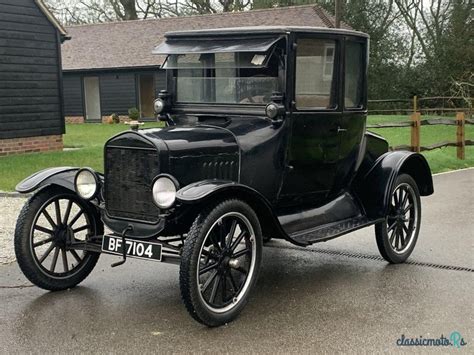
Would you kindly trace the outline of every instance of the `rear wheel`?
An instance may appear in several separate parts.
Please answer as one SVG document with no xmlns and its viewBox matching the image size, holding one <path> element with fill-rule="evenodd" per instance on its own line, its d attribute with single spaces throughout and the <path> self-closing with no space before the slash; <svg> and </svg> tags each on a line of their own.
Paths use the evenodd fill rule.
<svg viewBox="0 0 474 355">
<path fill-rule="evenodd" d="M 421 218 L 421 210 L 420 195 L 416 183 L 410 175 L 402 174 L 397 177 L 394 190 L 392 192 L 388 213 L 384 221 L 375 226 L 376 238 L 378 248 L 383 258 L 391 263 L 402 263 L 410 256 L 416 244 L 420 228 Z"/>
<path fill-rule="evenodd" d="M 180 284 L 182 297 L 187 309 L 194 319 L 208 326 L 218 326 L 229 322 L 236 318 L 247 302 L 251 291 L 256 281 L 260 265 L 262 246 L 262 238 L 260 224 L 254 211 L 245 202 L 238 200 L 227 200 L 214 207 L 201 213 L 194 222 L 186 239 L 181 260 L 180 277 Z"/>
<path fill-rule="evenodd" d="M 42 288 L 53 291 L 71 288 L 75 286 L 86 278 L 95 266 L 100 254 L 71 249 L 71 243 L 85 241 L 91 236 L 102 234 L 103 228 L 92 206 L 71 191 L 58 187 L 49 187 L 40 191 L 27 201 L 21 212 L 17 222 L 15 233 L 15 251 L 18 264 L 25 275 L 32 283 Z"/>
</svg>

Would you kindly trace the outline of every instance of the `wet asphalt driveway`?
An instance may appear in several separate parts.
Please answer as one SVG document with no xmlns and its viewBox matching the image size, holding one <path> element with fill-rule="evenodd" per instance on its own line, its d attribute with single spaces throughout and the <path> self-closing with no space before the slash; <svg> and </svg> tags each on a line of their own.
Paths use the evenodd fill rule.
<svg viewBox="0 0 474 355">
<path fill-rule="evenodd" d="M 92 274 L 78 287 L 69 291 L 50 293 L 34 287 L 16 288 L 29 285 L 15 263 L 0 266 L 0 353 L 29 352 L 42 353 L 127 352 L 292 353 L 376 352 L 401 350 L 395 343 L 402 334 L 409 337 L 437 338 L 457 330 L 467 343 L 463 350 L 472 353 L 474 347 L 473 266 L 474 228 L 474 169 L 435 176 L 435 195 L 423 199 L 422 232 L 409 264 L 390 266 L 379 258 L 372 228 L 367 228 L 339 239 L 302 249 L 283 242 L 272 242 L 264 250 L 264 257 L 258 285 L 248 306 L 234 323 L 215 329 L 209 329 L 191 320 L 181 302 L 178 281 L 178 266 L 131 260 L 119 268 L 112 269 L 108 266 L 118 258 L 104 255 Z M 447 350 L 432 348 L 402 348 L 410 351 Z"/>
</svg>

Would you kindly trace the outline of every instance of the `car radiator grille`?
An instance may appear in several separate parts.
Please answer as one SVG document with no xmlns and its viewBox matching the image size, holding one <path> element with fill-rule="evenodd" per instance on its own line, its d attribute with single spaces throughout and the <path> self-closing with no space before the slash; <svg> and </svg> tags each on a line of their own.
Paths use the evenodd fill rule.
<svg viewBox="0 0 474 355">
<path fill-rule="evenodd" d="M 153 203 L 152 196 L 152 186 L 153 179 L 159 172 L 158 153 L 156 149 L 111 147 L 106 147 L 105 170 L 105 201 L 107 213 L 110 217 L 130 219 L 153 223 L 158 222 L 159 208 Z"/>
</svg>

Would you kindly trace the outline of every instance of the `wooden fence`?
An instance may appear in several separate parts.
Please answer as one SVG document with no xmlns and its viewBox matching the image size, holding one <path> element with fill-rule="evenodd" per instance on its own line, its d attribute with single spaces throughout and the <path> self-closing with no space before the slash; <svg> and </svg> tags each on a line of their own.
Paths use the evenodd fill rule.
<svg viewBox="0 0 474 355">
<path fill-rule="evenodd" d="M 451 115 L 456 112 L 461 111 L 465 112 L 468 118 L 471 118 L 474 104 L 474 98 L 470 97 L 443 96 L 423 97 L 413 96 L 412 98 L 404 99 L 393 99 L 369 100 L 369 111 L 373 114 L 406 114 L 414 112 L 419 112 L 423 114 L 442 115 Z"/>
<path fill-rule="evenodd" d="M 390 147 L 391 150 L 408 150 L 416 152 L 427 151 L 450 146 L 457 147 L 457 158 L 464 160 L 465 158 L 465 146 L 470 145 L 474 145 L 474 140 L 465 140 L 465 128 L 466 124 L 474 124 L 474 120 L 466 118 L 464 112 L 456 112 L 456 120 L 441 118 L 432 118 L 422 119 L 421 112 L 413 112 L 410 117 L 410 121 L 405 121 L 390 123 L 384 123 L 369 125 L 366 128 L 386 128 L 407 127 L 411 127 L 411 145 L 403 145 Z M 450 125 L 457 126 L 455 141 L 445 141 L 426 146 L 421 146 L 420 141 L 420 135 L 421 127 L 426 125 Z"/>
</svg>

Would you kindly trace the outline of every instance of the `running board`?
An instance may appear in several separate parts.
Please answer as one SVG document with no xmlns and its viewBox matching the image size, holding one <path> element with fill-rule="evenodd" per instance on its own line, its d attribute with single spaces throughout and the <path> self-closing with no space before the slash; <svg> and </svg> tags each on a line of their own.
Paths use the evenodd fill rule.
<svg viewBox="0 0 474 355">
<path fill-rule="evenodd" d="M 290 237 L 295 243 L 302 245 L 310 245 L 314 243 L 325 241 L 332 239 L 356 230 L 376 223 L 379 221 L 377 220 L 370 220 L 364 216 L 361 216 L 352 218 L 316 227 L 312 229 L 291 234 Z"/>
</svg>

